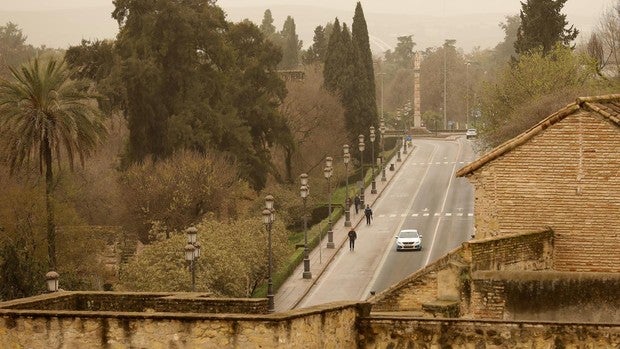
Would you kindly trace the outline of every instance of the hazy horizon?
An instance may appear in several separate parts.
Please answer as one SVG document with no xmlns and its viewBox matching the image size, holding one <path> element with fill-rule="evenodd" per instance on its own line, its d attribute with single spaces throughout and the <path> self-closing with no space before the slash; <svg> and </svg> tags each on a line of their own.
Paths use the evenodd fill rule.
<svg viewBox="0 0 620 349">
<path fill-rule="evenodd" d="M 473 47 L 490 48 L 503 39 L 503 33 L 499 25 L 506 16 L 518 14 L 520 7 L 520 1 L 476 0 L 472 1 L 452 0 L 431 1 L 411 0 L 384 0 L 380 2 L 362 2 L 374 51 L 382 51 L 395 45 L 397 36 L 413 35 L 418 49 L 441 45 L 444 38 L 456 39 L 458 46 L 469 52 Z M 47 2 L 36 0 L 22 0 L 18 1 L 0 0 L 0 22 L 2 26 L 10 21 L 16 23 L 28 38 L 28 43 L 34 45 L 61 48 L 79 44 L 82 39 L 113 39 L 118 31 L 117 23 L 110 17 L 114 7 L 111 0 L 58 0 Z M 336 17 L 350 24 L 357 1 L 349 0 L 315 0 L 311 2 L 304 0 L 221 0 L 216 3 L 226 11 L 229 20 L 238 21 L 247 18 L 258 24 L 267 8 L 272 10 L 276 27 L 280 29 L 286 16 L 291 15 L 295 19 L 298 34 L 305 47 L 311 42 L 314 28 L 318 25 L 323 25 Z M 612 5 L 615 0 L 568 0 L 563 10 L 569 23 L 575 25 L 583 34 L 588 35 L 599 20 L 604 9 Z"/>
</svg>

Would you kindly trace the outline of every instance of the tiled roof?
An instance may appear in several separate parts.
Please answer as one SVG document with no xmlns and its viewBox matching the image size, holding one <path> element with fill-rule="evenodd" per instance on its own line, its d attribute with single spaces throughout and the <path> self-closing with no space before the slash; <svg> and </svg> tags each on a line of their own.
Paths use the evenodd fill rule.
<svg viewBox="0 0 620 349">
<path fill-rule="evenodd" d="M 620 128 L 620 94 L 613 94 L 609 95 L 588 97 L 580 97 L 576 99 L 576 102 L 572 103 L 552 114 L 538 123 L 528 130 L 498 146 L 477 160 L 462 168 L 456 173 L 457 177 L 467 176 L 483 166 L 487 163 L 492 161 L 523 144 L 549 127 L 575 112 L 584 111 L 592 112 L 610 120 L 614 124 Z"/>
</svg>

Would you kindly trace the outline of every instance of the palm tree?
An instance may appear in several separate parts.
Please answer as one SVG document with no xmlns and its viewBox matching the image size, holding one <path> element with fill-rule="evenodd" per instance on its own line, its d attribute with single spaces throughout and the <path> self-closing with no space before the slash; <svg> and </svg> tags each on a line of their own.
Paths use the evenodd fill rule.
<svg viewBox="0 0 620 349">
<path fill-rule="evenodd" d="M 48 249 L 48 263 L 51 270 L 56 270 L 55 222 L 52 204 L 53 174 L 53 157 L 60 164 L 61 153 L 67 157 L 72 168 L 76 154 L 83 164 L 84 158 L 94 150 L 106 133 L 102 118 L 96 102 L 89 93 L 87 82 L 70 80 L 70 71 L 62 60 L 51 58 L 41 62 L 38 56 L 18 69 L 10 68 L 12 80 L 0 80 L 0 149 L 8 164 L 12 175 L 19 168 L 29 163 L 32 156 L 38 161 L 39 173 L 45 172 L 45 186 L 47 219 L 46 226 Z"/>
</svg>

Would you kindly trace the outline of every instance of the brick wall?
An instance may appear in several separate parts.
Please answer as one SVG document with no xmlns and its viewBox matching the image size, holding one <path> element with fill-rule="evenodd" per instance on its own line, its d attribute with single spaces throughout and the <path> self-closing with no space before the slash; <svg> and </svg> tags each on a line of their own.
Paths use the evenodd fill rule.
<svg viewBox="0 0 620 349">
<path fill-rule="evenodd" d="M 562 323 L 482 321 L 472 320 L 448 319 L 430 319 L 377 316 L 372 316 L 361 321 L 360 341 L 359 348 L 376 349 L 401 348 L 528 348 L 536 349 L 549 348 L 620 348 L 620 327 L 616 324 L 582 324 Z"/>
<path fill-rule="evenodd" d="M 620 272 L 620 221 L 617 214 L 620 210 L 620 133 L 617 127 L 601 117 L 581 112 L 568 116 L 532 138 L 527 142 L 477 170 L 470 178 L 475 187 L 476 232 L 478 238 L 514 233 L 537 231 L 548 228 L 555 230 L 554 269 L 568 271 Z"/>
<path fill-rule="evenodd" d="M 553 264 L 553 239 L 554 235 L 552 231 L 547 230 L 542 232 L 514 234 L 483 239 L 474 240 L 464 243 L 465 249 L 469 250 L 471 262 L 471 270 L 544 270 L 551 269 Z"/>
<path fill-rule="evenodd" d="M 472 274 L 472 293 L 470 309 L 472 318 L 480 319 L 560 321 L 610 323 L 620 323 L 620 298 L 617 293 L 620 288 L 620 275 L 616 273 L 592 273 L 552 272 L 479 271 Z"/>
</svg>

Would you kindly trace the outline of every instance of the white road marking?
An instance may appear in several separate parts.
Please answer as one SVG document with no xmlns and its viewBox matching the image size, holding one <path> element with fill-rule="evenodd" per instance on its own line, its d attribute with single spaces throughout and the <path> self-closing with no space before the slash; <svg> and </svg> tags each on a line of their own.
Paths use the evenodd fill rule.
<svg viewBox="0 0 620 349">
<path fill-rule="evenodd" d="M 370 292 L 376 281 L 378 277 L 379 273 L 382 269 L 389 254 L 389 253 L 393 246 L 393 244 L 388 244 L 385 249 L 381 260 L 377 266 L 373 276 L 362 294 L 361 300 L 365 300 Z M 421 188 L 419 184 L 414 194 L 412 195 L 407 207 L 407 211 L 411 210 Z M 428 174 L 430 167 L 427 167 L 424 173 L 421 177 L 420 183 Z M 429 157 L 432 158 L 437 151 L 437 146 L 433 144 L 433 150 Z M 406 219 L 407 218 L 403 217 L 400 222 L 398 226 L 398 230 L 401 229 Z M 400 175 L 404 172 L 399 172 L 398 175 Z M 419 150 L 416 146 L 415 151 Z M 428 211 L 428 207 L 424 210 Z"/>
<path fill-rule="evenodd" d="M 407 215 L 408 214 L 404 213 L 399 216 L 403 217 L 406 217 Z"/>
<path fill-rule="evenodd" d="M 458 218 L 459 217 L 462 217 L 463 215 L 463 213 L 457 213 Z"/>
<path fill-rule="evenodd" d="M 435 217 L 439 217 L 440 215 L 440 213 L 435 213 L 434 215 Z"/>
<path fill-rule="evenodd" d="M 429 213 L 424 213 L 423 216 L 425 217 L 429 216 Z"/>
<path fill-rule="evenodd" d="M 452 216 L 452 213 L 446 213 L 445 215 L 448 217 Z"/>
<path fill-rule="evenodd" d="M 390 218 L 393 218 L 397 216 L 396 214 L 390 214 Z"/>
<path fill-rule="evenodd" d="M 473 217 L 475 215 L 472 213 L 468 213 L 469 218 L 470 217 Z"/>
<path fill-rule="evenodd" d="M 456 176 L 451 175 L 446 191 L 445 191 L 443 203 L 440 210 L 442 213 L 445 209 L 447 201 L 453 181 Z M 429 250 L 432 252 L 437 237 L 441 219 L 439 219 L 436 226 L 431 243 Z M 461 153 L 462 149 L 461 150 L 462 143 L 458 141 L 458 151 L 456 157 L 458 159 Z M 424 266 L 428 265 L 431 257 L 431 253 L 429 252 L 425 261 Z M 452 175 L 456 171 L 456 164 L 452 167 Z"/>
<path fill-rule="evenodd" d="M 418 213 L 414 213 L 413 215 L 412 213 L 412 217 L 418 217 Z"/>
</svg>

